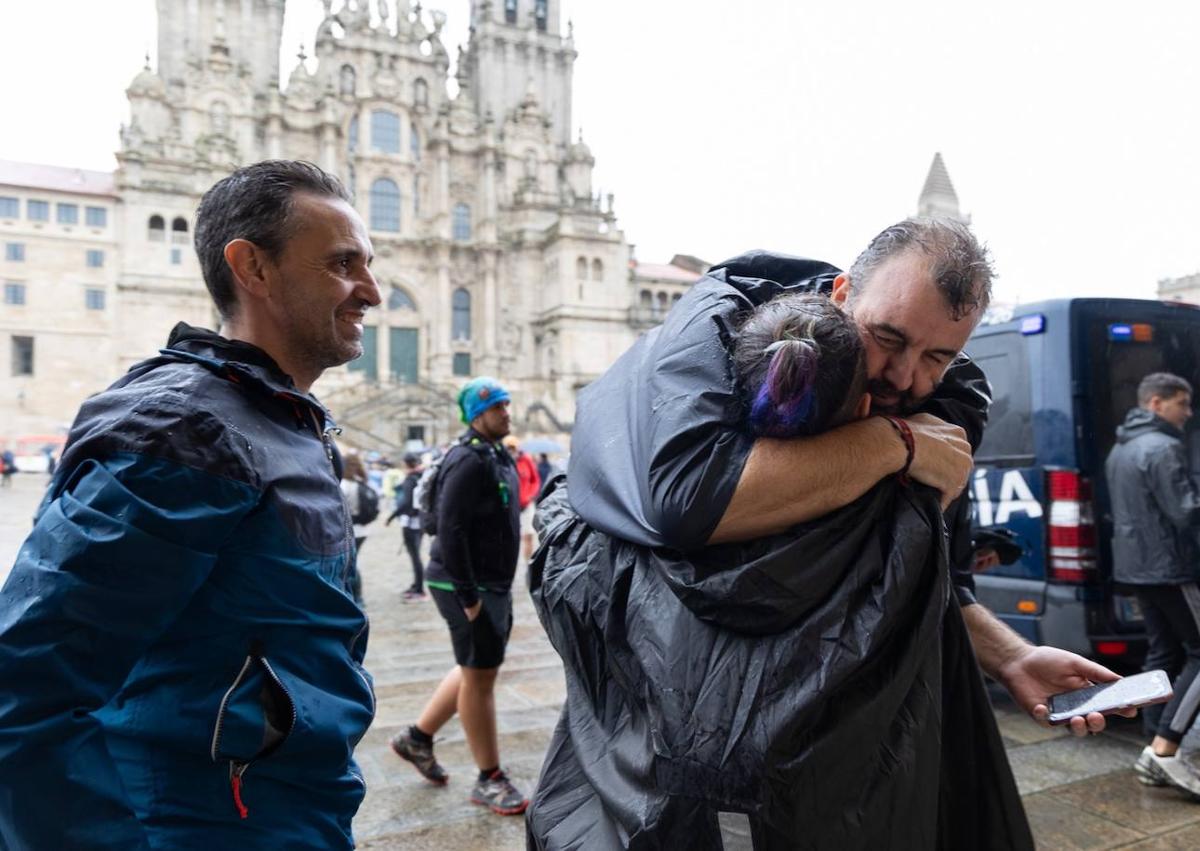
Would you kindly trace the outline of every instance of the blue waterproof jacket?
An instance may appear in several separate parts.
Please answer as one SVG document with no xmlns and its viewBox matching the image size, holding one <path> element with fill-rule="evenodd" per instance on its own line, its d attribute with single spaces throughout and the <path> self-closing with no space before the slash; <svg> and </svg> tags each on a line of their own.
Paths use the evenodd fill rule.
<svg viewBox="0 0 1200 851">
<path fill-rule="evenodd" d="M 345 587 L 353 540 L 335 473 L 328 415 L 312 397 L 299 392 L 264 351 L 180 324 L 159 357 L 137 364 L 123 379 L 83 404 L 36 522 L 0 595 L 0 847 L 11 849 L 91 849 L 352 848 L 351 822 L 366 789 L 351 752 L 372 721 L 375 698 L 362 666 L 368 623 Z"/>
</svg>

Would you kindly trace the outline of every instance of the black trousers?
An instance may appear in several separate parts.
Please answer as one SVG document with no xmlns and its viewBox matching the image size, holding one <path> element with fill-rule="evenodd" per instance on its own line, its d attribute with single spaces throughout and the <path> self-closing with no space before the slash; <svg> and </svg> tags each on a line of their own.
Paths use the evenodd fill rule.
<svg viewBox="0 0 1200 851">
<path fill-rule="evenodd" d="M 404 546 L 411 561 L 414 577 L 411 589 L 418 592 L 424 592 L 424 567 L 421 557 L 420 549 L 423 531 L 419 528 L 412 528 L 404 527 L 403 532 Z"/>
<path fill-rule="evenodd" d="M 1137 586 L 1136 594 L 1144 615 L 1148 641 L 1148 648 L 1143 670 L 1152 670 L 1161 668 L 1170 672 L 1174 669 L 1180 670 L 1173 683 L 1174 696 L 1162 711 L 1156 734 L 1172 742 L 1180 742 L 1200 712 L 1200 624 L 1200 589 L 1195 582 L 1181 585 L 1157 585 Z"/>
</svg>

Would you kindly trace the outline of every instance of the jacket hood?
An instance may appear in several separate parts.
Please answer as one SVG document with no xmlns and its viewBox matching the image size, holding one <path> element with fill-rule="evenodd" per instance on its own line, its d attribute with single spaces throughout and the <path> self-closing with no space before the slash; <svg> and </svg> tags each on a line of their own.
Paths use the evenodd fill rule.
<svg viewBox="0 0 1200 851">
<path fill-rule="evenodd" d="M 1116 430 L 1117 439 L 1119 443 L 1126 443 L 1136 438 L 1152 432 L 1160 432 L 1177 439 L 1182 439 L 1183 435 L 1181 431 L 1149 410 L 1138 407 L 1134 407 L 1128 412 L 1124 421 Z"/>
<path fill-rule="evenodd" d="M 730 284 L 759 304 L 773 297 L 776 293 L 764 294 L 766 298 L 753 298 L 757 291 L 764 287 L 789 289 L 805 285 L 820 293 L 828 293 L 832 288 L 833 279 L 842 271 L 836 267 L 821 261 L 760 250 L 751 250 L 709 268 L 708 275 Z"/>
</svg>

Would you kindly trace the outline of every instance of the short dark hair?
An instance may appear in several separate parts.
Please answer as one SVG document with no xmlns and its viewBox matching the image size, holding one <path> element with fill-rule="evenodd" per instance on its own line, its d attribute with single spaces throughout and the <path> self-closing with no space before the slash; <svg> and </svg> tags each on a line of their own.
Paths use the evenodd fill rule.
<svg viewBox="0 0 1200 851">
<path fill-rule="evenodd" d="M 967 226 L 953 219 L 942 217 L 914 217 L 890 226 L 876 236 L 854 262 L 848 273 L 852 286 L 861 292 L 872 272 L 886 260 L 910 249 L 918 249 L 929 259 L 931 276 L 945 299 L 954 319 L 958 320 L 977 310 L 985 310 L 990 303 L 992 281 L 995 275 L 988 249 L 978 241 Z M 851 289 L 851 299 L 855 297 L 855 289 Z"/>
<path fill-rule="evenodd" d="M 230 318 L 235 311 L 237 303 L 233 276 L 224 256 L 225 245 L 236 239 L 244 239 L 263 249 L 275 260 L 280 255 L 286 242 L 294 231 L 291 215 L 293 197 L 300 192 L 352 202 L 349 193 L 338 179 L 310 162 L 287 160 L 266 160 L 239 169 L 216 183 L 202 197 L 196 219 L 194 242 L 205 283 L 222 318 Z"/>
<path fill-rule="evenodd" d="M 1182 392 L 1190 396 L 1193 392 L 1192 386 L 1186 379 L 1174 374 L 1163 372 L 1149 374 L 1142 379 L 1138 386 L 1137 393 L 1137 399 L 1139 406 L 1145 406 L 1155 397 L 1170 399 Z"/>
<path fill-rule="evenodd" d="M 867 387 L 865 348 L 854 320 L 823 294 L 784 294 L 756 308 L 744 318 L 734 337 L 733 361 L 739 388 L 746 405 L 749 430 L 755 434 L 782 438 L 815 434 L 850 421 Z"/>
</svg>

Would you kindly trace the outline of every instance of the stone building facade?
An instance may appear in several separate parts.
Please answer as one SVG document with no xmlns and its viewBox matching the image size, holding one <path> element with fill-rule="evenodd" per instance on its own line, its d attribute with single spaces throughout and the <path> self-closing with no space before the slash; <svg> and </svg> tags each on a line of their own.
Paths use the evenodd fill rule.
<svg viewBox="0 0 1200 851">
<path fill-rule="evenodd" d="M 631 249 L 617 225 L 612 196 L 599 198 L 592 190 L 593 154 L 571 128 L 572 74 L 576 53 L 569 23 L 564 35 L 556 0 L 470 0 L 471 39 L 458 51 L 454 87 L 442 34 L 446 16 L 397 0 L 326 2 L 312 60 L 302 55 L 280 85 L 279 51 L 285 0 L 158 0 L 158 68 L 146 67 L 127 88 L 131 117 L 121 129 L 114 175 L 12 164 L 0 168 L 0 240 L 25 243 L 26 260 L 3 261 L 4 281 L 26 285 L 26 303 L 0 307 L 0 325 L 12 339 L 35 337 L 33 376 L 11 366 L 0 380 L 1 406 L 22 399 L 9 433 L 61 429 L 83 398 L 159 347 L 176 320 L 213 327 L 216 321 L 190 242 L 195 212 L 203 190 L 238 166 L 266 158 L 307 158 L 344 179 L 370 229 L 384 304 L 368 314 L 364 358 L 327 374 L 315 389 L 339 419 L 351 444 L 393 450 L 409 440 L 442 441 L 456 431 L 452 395 L 467 375 L 498 375 L 514 389 L 514 418 L 524 431 L 569 431 L 576 391 L 603 371 L 634 340 L 642 324 Z M 79 223 L 31 219 L 24 214 L 29 203 L 77 206 Z M 88 226 L 83 218 L 91 207 L 107 209 L 103 226 Z M 105 254 L 100 267 L 74 262 L 92 250 Z"/>
</svg>

